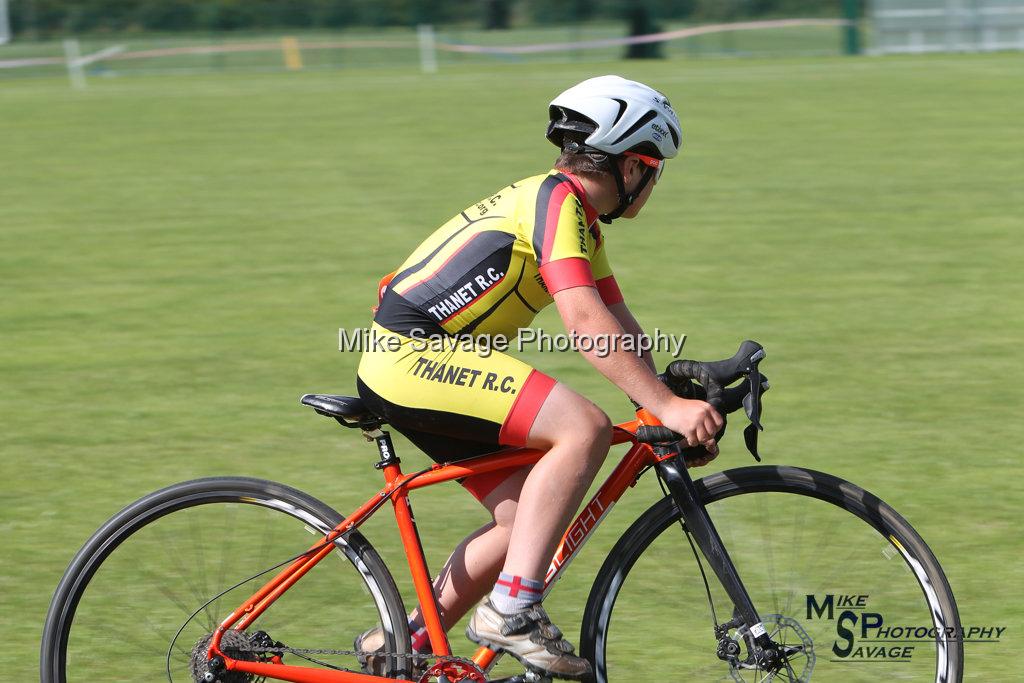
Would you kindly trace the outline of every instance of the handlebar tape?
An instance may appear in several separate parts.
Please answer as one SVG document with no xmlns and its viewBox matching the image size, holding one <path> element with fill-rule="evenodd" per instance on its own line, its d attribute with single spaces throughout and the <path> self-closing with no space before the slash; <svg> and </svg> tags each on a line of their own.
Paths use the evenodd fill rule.
<svg viewBox="0 0 1024 683">
<path fill-rule="evenodd" d="M 751 340 L 746 340 L 740 346 L 736 354 L 731 358 L 719 361 L 705 362 L 686 360 L 675 361 L 668 366 L 667 373 L 675 378 L 699 381 L 707 393 L 707 401 L 720 410 L 725 411 L 723 388 L 756 369 L 758 363 L 765 355 L 763 346 Z"/>
<path fill-rule="evenodd" d="M 664 426 L 653 426 L 645 425 L 638 428 L 635 435 L 639 442 L 650 444 L 670 444 L 683 440 L 683 436 Z"/>
</svg>

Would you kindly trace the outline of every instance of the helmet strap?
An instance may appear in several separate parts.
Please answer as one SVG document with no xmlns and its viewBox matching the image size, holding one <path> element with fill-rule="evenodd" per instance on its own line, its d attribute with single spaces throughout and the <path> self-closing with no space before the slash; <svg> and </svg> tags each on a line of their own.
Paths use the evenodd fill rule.
<svg viewBox="0 0 1024 683">
<path fill-rule="evenodd" d="M 617 208 L 609 213 L 598 216 L 602 223 L 609 224 L 615 219 L 619 218 L 634 202 L 643 191 L 654 175 L 655 169 L 645 166 L 645 170 L 634 192 L 626 193 L 624 179 L 616 161 L 613 157 L 609 156 L 607 162 L 616 183 L 619 200 Z"/>
</svg>

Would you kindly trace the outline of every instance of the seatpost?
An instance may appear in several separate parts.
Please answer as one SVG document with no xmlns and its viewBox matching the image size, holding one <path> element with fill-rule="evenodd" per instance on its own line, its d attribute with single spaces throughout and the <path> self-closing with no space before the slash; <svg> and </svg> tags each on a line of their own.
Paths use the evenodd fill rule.
<svg viewBox="0 0 1024 683">
<path fill-rule="evenodd" d="M 374 441 L 378 449 L 380 458 L 378 462 L 374 464 L 375 469 L 384 470 L 387 475 L 387 468 L 393 466 L 397 467 L 401 461 L 396 455 L 394 445 L 389 432 L 376 428 L 371 431 L 364 429 L 362 432 L 367 441 Z"/>
</svg>

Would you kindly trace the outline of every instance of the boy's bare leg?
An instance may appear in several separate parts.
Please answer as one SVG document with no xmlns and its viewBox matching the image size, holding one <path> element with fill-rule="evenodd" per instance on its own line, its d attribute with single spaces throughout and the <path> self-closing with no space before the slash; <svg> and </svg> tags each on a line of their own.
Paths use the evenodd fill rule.
<svg viewBox="0 0 1024 683">
<path fill-rule="evenodd" d="M 611 442 L 611 424 L 607 416 L 591 402 L 560 383 L 551 390 L 530 431 L 528 446 L 549 451 L 538 463 L 513 475 L 488 495 L 483 502 L 495 520 L 482 527 L 462 541 L 452 554 L 434 584 L 445 628 L 449 629 L 492 589 L 501 571 L 533 580 L 543 580 L 555 549 L 606 456 Z M 419 624 L 419 609 L 409 616 Z"/>
<path fill-rule="evenodd" d="M 546 453 L 532 469 L 523 486 L 503 568 L 488 597 L 474 613 L 467 628 L 467 637 L 474 642 L 504 651 L 553 677 L 583 680 L 592 673 L 591 663 L 574 653 L 572 648 L 538 604 L 543 598 L 544 578 L 554 551 L 607 454 L 611 441 L 611 425 L 607 416 L 594 404 L 559 383 L 550 392 L 534 422 L 527 443 L 528 447 L 545 449 Z"/>
<path fill-rule="evenodd" d="M 492 589 L 504 562 L 514 521 L 520 492 L 529 472 L 529 468 L 524 468 L 509 477 L 485 497 L 482 503 L 492 516 L 493 520 L 468 536 L 457 546 L 433 583 L 438 600 L 442 622 L 446 630 L 453 626 Z M 419 607 L 410 614 L 410 620 L 421 624 Z"/>
<path fill-rule="evenodd" d="M 543 581 L 555 550 L 607 455 L 611 442 L 611 422 L 605 413 L 593 403 L 559 382 L 551 391 L 536 418 L 526 443 L 529 447 L 547 450 L 545 456 L 533 467 L 522 488 L 505 562 L 502 571 L 511 575 L 537 581 Z"/>
</svg>

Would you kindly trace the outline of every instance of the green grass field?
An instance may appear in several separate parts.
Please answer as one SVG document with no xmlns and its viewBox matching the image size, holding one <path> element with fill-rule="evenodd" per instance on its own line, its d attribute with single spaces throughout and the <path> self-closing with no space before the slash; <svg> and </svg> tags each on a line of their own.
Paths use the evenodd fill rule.
<svg viewBox="0 0 1024 683">
<path fill-rule="evenodd" d="M 8 681 L 30 681 L 36 674 L 39 631 L 50 596 L 70 558 L 94 529 L 126 503 L 168 483 L 206 475 L 239 474 L 275 479 L 308 491 L 345 513 L 368 497 L 378 478 L 367 444 L 297 405 L 302 392 L 351 392 L 357 356 L 337 352 L 337 329 L 366 324 L 377 278 L 394 268 L 419 239 L 455 212 L 511 181 L 547 169 L 555 151 L 542 137 L 546 104 L 557 91 L 586 76 L 614 72 L 648 81 L 669 93 L 684 120 L 685 150 L 667 171 L 642 218 L 607 230 L 610 255 L 628 302 L 645 325 L 688 334 L 687 357 L 723 358 L 745 337 L 765 343 L 773 389 L 766 399 L 765 460 L 826 470 L 867 487 L 900 510 L 927 540 L 947 571 L 965 624 L 1008 626 L 1000 644 L 967 644 L 967 680 L 1010 681 L 1024 626 L 1020 610 L 1022 536 L 1017 522 L 1023 501 L 1020 416 L 1024 378 L 1017 352 L 1024 334 L 1022 210 L 1024 206 L 1023 59 L 1018 55 L 900 58 L 464 66 L 427 78 L 405 69 L 93 79 L 87 92 L 72 92 L 62 78 L 0 81 L 0 332 L 0 402 L 3 472 L 0 667 Z M 552 611 L 572 634 L 602 555 L 657 490 L 646 480 L 615 511 L 551 597 Z M 485 517 L 470 496 L 445 486 L 414 498 L 432 566 Z M 530 355 L 529 360 L 599 402 L 616 421 L 630 416 L 629 404 L 577 356 Z M 365 527 L 402 583 L 408 583 L 392 522 L 382 514 Z M 732 434 L 712 469 L 749 464 L 740 435 Z M 408 467 L 427 462 L 400 442 Z M 549 310 L 537 322 L 557 330 L 557 317 Z"/>
</svg>

